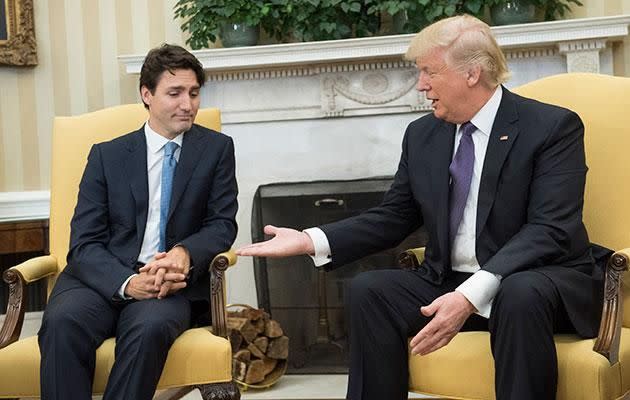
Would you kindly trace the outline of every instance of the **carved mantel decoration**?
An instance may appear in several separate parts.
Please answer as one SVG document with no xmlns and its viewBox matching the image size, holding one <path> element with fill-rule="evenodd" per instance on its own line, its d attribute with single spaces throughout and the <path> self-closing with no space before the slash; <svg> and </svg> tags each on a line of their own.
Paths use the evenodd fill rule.
<svg viewBox="0 0 630 400">
<path fill-rule="evenodd" d="M 4 16 L 3 27 L 0 31 L 0 65 L 25 66 L 34 66 L 38 64 L 36 49 L 35 28 L 34 19 L 33 0 L 1 0 L 0 6 L 4 12 L 0 14 Z"/>
</svg>

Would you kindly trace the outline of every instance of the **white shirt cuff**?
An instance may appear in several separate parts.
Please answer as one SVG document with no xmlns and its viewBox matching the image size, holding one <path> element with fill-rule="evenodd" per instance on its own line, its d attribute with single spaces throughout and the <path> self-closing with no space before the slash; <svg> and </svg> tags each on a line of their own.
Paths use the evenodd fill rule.
<svg viewBox="0 0 630 400">
<path fill-rule="evenodd" d="M 309 235 L 313 243 L 315 252 L 315 256 L 310 256 L 314 263 L 317 268 L 328 263 L 331 261 L 331 252 L 329 243 L 327 238 L 324 232 L 318 227 L 305 229 L 303 232 Z"/>
<path fill-rule="evenodd" d="M 479 270 L 458 286 L 455 290 L 463 294 L 477 310 L 477 314 L 485 318 L 489 318 L 493 300 L 498 290 L 502 277 L 483 270 Z"/>
<path fill-rule="evenodd" d="M 132 298 L 132 297 L 125 295 L 125 291 L 126 287 L 131 279 L 138 274 L 133 274 L 126 279 L 121 286 L 118 291 L 118 294 L 121 299 L 128 300 Z"/>
</svg>

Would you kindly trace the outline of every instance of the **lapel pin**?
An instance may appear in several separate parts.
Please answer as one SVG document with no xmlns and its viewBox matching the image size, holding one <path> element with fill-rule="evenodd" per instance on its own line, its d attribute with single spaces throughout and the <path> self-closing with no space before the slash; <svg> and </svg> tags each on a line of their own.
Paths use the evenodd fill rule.
<svg viewBox="0 0 630 400">
<path fill-rule="evenodd" d="M 500 136 L 499 140 L 501 141 L 505 141 L 508 140 L 508 136 L 506 135 L 502 135 L 504 136 Z"/>
</svg>

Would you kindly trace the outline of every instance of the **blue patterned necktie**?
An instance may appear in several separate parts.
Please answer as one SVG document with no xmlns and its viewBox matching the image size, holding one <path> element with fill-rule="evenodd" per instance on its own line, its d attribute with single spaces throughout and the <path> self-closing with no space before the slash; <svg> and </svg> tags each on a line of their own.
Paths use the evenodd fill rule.
<svg viewBox="0 0 630 400">
<path fill-rule="evenodd" d="M 166 227 L 170 203 L 171 197 L 172 187 L 175 169 L 177 165 L 177 161 L 174 155 L 176 149 L 179 147 L 177 143 L 173 142 L 168 142 L 164 147 L 164 156 L 162 165 L 161 186 L 160 214 L 159 229 L 160 241 L 158 250 L 161 252 L 166 251 Z"/>
<path fill-rule="evenodd" d="M 452 245 L 456 236 L 459 226 L 461 222 L 470 188 L 475 157 L 474 150 L 474 143 L 472 139 L 472 134 L 477 128 L 470 122 L 466 122 L 460 128 L 461 136 L 458 148 L 449 168 L 451 180 L 449 202 L 449 234 L 450 244 Z"/>
</svg>

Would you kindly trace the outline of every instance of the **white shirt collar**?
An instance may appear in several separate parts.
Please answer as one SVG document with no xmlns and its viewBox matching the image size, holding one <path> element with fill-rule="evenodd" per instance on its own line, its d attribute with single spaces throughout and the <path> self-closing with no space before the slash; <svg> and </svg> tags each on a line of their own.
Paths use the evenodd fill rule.
<svg viewBox="0 0 630 400">
<path fill-rule="evenodd" d="M 477 113 L 470 120 L 481 133 L 487 136 L 490 135 L 495 118 L 502 99 L 502 87 L 499 85 L 491 97 Z M 460 125 L 456 126 L 459 130 Z"/>
<path fill-rule="evenodd" d="M 154 154 L 159 152 L 169 141 L 168 139 L 154 131 L 149 125 L 148 120 L 144 127 L 145 136 L 149 152 Z M 174 139 L 170 140 L 176 143 L 181 147 L 183 142 L 184 133 L 177 135 Z"/>
</svg>

